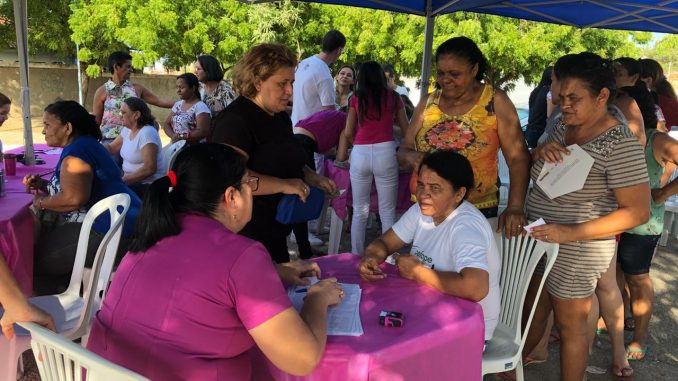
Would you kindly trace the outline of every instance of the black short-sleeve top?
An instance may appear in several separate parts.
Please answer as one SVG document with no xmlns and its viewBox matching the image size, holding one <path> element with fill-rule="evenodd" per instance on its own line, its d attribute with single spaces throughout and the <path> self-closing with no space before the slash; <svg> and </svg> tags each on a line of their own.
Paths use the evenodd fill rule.
<svg viewBox="0 0 678 381">
<path fill-rule="evenodd" d="M 284 179 L 297 178 L 303 178 L 303 169 L 305 165 L 305 155 L 303 149 L 294 136 L 290 116 L 285 112 L 280 112 L 273 115 L 269 114 L 248 98 L 240 96 L 214 118 L 211 140 L 213 142 L 227 144 L 238 148 L 247 153 L 249 157 L 248 168 L 259 173 Z M 280 196 L 278 193 L 275 198 L 277 202 Z"/>
</svg>

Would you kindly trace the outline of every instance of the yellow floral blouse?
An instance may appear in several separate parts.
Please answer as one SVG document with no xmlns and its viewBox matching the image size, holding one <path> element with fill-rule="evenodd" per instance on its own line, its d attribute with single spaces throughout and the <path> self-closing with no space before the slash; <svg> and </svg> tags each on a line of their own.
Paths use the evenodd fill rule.
<svg viewBox="0 0 678 381">
<path fill-rule="evenodd" d="M 478 101 L 466 114 L 450 116 L 446 114 L 439 108 L 440 90 L 436 90 L 429 96 L 423 116 L 424 120 L 422 128 L 418 131 L 415 137 L 415 150 L 421 152 L 433 152 L 439 150 L 451 150 L 462 154 L 470 161 L 474 174 L 475 183 L 467 198 L 471 202 L 479 209 L 495 207 L 498 205 L 498 159 L 499 141 L 497 129 L 497 120 L 494 110 L 494 90 L 491 85 L 486 84 Z"/>
</svg>

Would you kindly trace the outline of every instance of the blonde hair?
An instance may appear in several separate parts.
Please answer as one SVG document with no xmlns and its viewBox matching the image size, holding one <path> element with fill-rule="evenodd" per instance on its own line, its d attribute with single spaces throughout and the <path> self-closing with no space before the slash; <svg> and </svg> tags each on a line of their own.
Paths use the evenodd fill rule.
<svg viewBox="0 0 678 381">
<path fill-rule="evenodd" d="M 253 47 L 238 61 L 233 69 L 233 88 L 241 95 L 250 98 L 254 98 L 258 92 L 255 85 L 257 79 L 264 81 L 276 73 L 279 69 L 289 67 L 294 68 L 297 64 L 297 59 L 294 53 L 290 49 L 283 45 L 278 43 L 263 43 Z"/>
</svg>

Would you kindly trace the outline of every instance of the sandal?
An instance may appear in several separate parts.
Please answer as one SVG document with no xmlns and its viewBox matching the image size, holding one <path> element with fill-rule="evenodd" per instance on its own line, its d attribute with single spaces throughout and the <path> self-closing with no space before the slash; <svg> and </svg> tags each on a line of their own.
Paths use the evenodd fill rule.
<svg viewBox="0 0 678 381">
<path fill-rule="evenodd" d="M 596 329 L 596 335 L 608 334 L 608 330 L 605 328 L 600 328 Z"/>
<path fill-rule="evenodd" d="M 523 360 L 523 368 L 527 367 L 528 365 L 535 364 L 543 363 L 547 361 L 546 359 L 541 359 L 535 358 L 528 356 L 526 356 Z"/>
<path fill-rule="evenodd" d="M 627 359 L 630 361 L 639 361 L 644 359 L 646 355 L 648 348 L 647 346 L 638 348 L 631 348 L 630 345 L 626 347 Z"/>
<path fill-rule="evenodd" d="M 615 378 L 620 379 L 630 380 L 633 379 L 634 372 L 632 368 L 628 367 L 624 367 L 622 368 L 615 365 L 612 365 L 612 374 Z"/>
</svg>

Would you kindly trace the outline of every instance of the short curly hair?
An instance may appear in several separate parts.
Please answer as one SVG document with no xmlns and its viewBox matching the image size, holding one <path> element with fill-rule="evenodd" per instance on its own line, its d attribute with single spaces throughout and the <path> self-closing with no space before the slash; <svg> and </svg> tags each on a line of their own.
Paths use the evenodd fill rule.
<svg viewBox="0 0 678 381">
<path fill-rule="evenodd" d="M 276 73 L 279 69 L 288 67 L 295 68 L 297 64 L 297 58 L 291 50 L 282 44 L 274 43 L 264 43 L 252 47 L 236 64 L 233 70 L 233 85 L 235 90 L 241 95 L 250 98 L 254 98 L 258 92 L 255 85 L 257 79 L 264 81 Z"/>
</svg>

